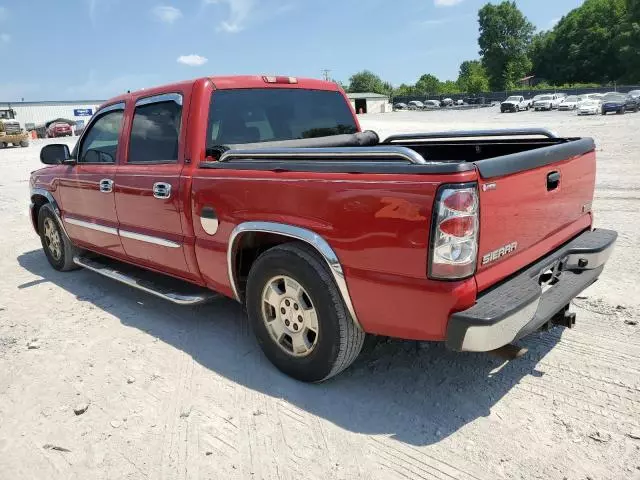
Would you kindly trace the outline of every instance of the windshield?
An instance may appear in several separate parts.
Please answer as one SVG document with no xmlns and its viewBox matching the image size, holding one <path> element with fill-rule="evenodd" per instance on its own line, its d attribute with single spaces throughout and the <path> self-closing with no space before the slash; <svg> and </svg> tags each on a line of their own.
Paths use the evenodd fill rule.
<svg viewBox="0 0 640 480">
<path fill-rule="evenodd" d="M 520 100 L 520 97 L 515 96 L 512 96 L 508 97 L 506 101 L 512 101 L 516 102 Z"/>
<path fill-rule="evenodd" d="M 566 96 L 565 102 L 577 102 L 579 100 L 577 96 L 568 96 L 567 98 Z"/>
<path fill-rule="evenodd" d="M 10 110 L 0 110 L 0 119 L 14 119 L 14 116 L 12 111 Z"/>
<path fill-rule="evenodd" d="M 336 91 L 329 91 L 277 88 L 279 89 L 246 89 L 220 90 L 213 93 L 211 100 L 207 140 L 208 146 L 300 139 L 341 134 L 349 134 L 357 132 L 357 127 L 350 108 L 341 93 Z"/>
<path fill-rule="evenodd" d="M 608 93 L 610 94 L 606 94 L 603 98 L 603 101 L 609 101 L 624 102 L 625 98 L 623 95 L 616 93 Z"/>
<path fill-rule="evenodd" d="M 552 100 L 552 96 L 541 96 L 540 95 L 539 100 L 547 101 L 548 100 Z"/>
</svg>

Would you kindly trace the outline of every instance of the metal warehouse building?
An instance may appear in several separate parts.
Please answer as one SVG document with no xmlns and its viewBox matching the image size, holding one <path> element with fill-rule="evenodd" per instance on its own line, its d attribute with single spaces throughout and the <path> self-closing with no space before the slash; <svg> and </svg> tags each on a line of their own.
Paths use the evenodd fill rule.
<svg viewBox="0 0 640 480">
<path fill-rule="evenodd" d="M 101 100 L 80 100 L 76 101 L 53 101 L 31 102 L 0 102 L 0 109 L 12 108 L 16 114 L 16 120 L 19 121 L 22 127 L 31 128 L 59 118 L 76 121 L 79 126 L 85 125 L 98 108 L 105 101 Z"/>
<path fill-rule="evenodd" d="M 352 105 L 357 113 L 383 113 L 392 111 L 392 107 L 388 96 L 375 93 L 348 93 L 347 95 Z"/>
</svg>

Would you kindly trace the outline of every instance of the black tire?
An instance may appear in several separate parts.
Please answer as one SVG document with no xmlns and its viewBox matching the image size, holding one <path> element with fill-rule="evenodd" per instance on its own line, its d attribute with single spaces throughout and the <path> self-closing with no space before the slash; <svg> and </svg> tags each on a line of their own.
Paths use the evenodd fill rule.
<svg viewBox="0 0 640 480">
<path fill-rule="evenodd" d="M 366 334 L 356 325 L 348 311 L 326 263 L 311 247 L 301 243 L 288 243 L 271 248 L 262 254 L 254 263 L 250 271 L 247 284 L 246 305 L 248 316 L 258 343 L 269 360 L 282 372 L 298 380 L 305 382 L 320 382 L 326 380 L 347 368 L 356 358 L 361 351 Z M 317 316 L 318 332 L 313 349 L 305 356 L 295 356 L 285 350 L 272 338 L 263 319 L 263 303 L 262 294 L 269 281 L 279 275 L 286 275 L 300 284 L 308 294 Z"/>
<path fill-rule="evenodd" d="M 29 146 L 29 142 L 27 141 L 21 141 L 20 143 L 20 147 L 27 147 Z"/>
<path fill-rule="evenodd" d="M 59 223 L 51 205 L 47 203 L 41 206 L 38 215 L 38 230 L 40 233 L 41 243 L 47 259 L 53 268 L 59 271 L 67 271 L 79 268 L 73 261 L 73 257 L 79 254 L 80 250 L 74 246 L 64 232 Z M 59 237 L 60 246 L 58 250 L 58 254 L 56 254 L 56 249 L 50 245 L 50 241 L 46 238 L 45 231 L 45 222 L 51 222 L 50 224 L 56 231 Z"/>
</svg>

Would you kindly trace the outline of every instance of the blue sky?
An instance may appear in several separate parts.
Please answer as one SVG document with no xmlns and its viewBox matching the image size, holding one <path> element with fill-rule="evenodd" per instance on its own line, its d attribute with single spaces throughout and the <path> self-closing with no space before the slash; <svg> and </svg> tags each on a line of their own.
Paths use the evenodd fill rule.
<svg viewBox="0 0 640 480">
<path fill-rule="evenodd" d="M 442 79 L 456 79 L 460 61 L 477 58 L 477 11 L 487 0 L 112 0 L 14 1 L 0 0 L 0 101 L 76 99 L 105 99 L 127 90 L 207 75 L 267 73 L 320 77 L 322 69 L 330 69 L 333 78 L 346 82 L 352 73 L 367 68 L 394 84 L 413 83 L 422 73 L 432 73 Z M 581 4 L 582 0 L 519 0 L 518 5 L 538 29 L 548 29 L 567 12 Z"/>
</svg>

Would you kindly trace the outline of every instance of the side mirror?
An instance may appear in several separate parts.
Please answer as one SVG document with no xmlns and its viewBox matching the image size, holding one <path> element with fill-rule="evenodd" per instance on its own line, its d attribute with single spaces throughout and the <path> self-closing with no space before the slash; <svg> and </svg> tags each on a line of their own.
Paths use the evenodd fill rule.
<svg viewBox="0 0 640 480">
<path fill-rule="evenodd" d="M 41 150 L 40 155 L 40 159 L 43 164 L 52 165 L 61 164 L 66 162 L 71 159 L 70 151 L 68 145 L 64 144 L 52 144 L 44 146 Z"/>
</svg>

